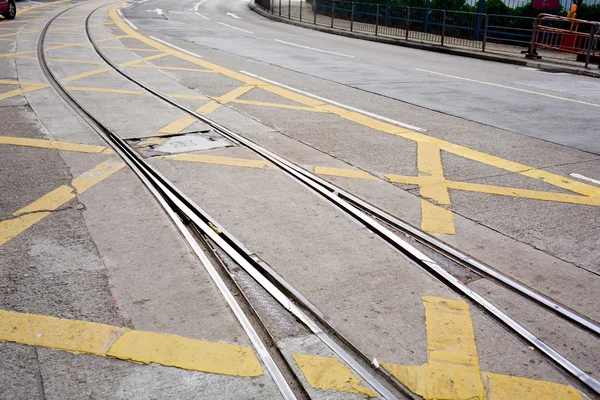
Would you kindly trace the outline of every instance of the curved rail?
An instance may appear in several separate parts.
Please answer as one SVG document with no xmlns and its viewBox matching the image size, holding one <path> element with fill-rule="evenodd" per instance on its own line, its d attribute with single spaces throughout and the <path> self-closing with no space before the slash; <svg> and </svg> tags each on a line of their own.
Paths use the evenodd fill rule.
<svg viewBox="0 0 600 400">
<path fill-rule="evenodd" d="M 146 163 L 124 140 L 114 134 L 98 121 L 67 92 L 48 67 L 43 50 L 44 39 L 47 31 L 52 22 L 69 8 L 58 14 L 47 23 L 42 30 L 37 51 L 40 66 L 51 85 L 72 108 L 98 133 L 133 170 L 156 198 L 173 220 L 211 275 L 227 302 L 231 301 L 236 304 L 229 304 L 247 334 L 277 386 L 285 399 L 296 399 L 295 395 L 247 318 L 233 298 L 222 280 L 195 240 L 179 219 L 181 217 L 190 222 L 193 227 L 215 243 L 248 273 L 283 306 L 304 324 L 342 359 L 383 398 L 392 400 L 399 398 L 384 385 L 368 370 L 315 323 L 313 319 L 264 276 L 259 270 L 257 262 L 247 255 L 247 251 L 232 237 L 223 235 L 216 222 L 169 181 L 151 166 Z M 398 388 L 405 397 L 414 399 L 418 398 L 400 384 Z M 95 46 L 89 32 L 89 20 L 96 8 L 86 17 L 86 32 L 91 43 Z"/>
<path fill-rule="evenodd" d="M 366 202 L 342 190 L 311 173 L 214 121 L 175 101 L 145 84 L 138 81 L 108 58 L 90 38 L 98 55 L 125 78 L 149 92 L 206 124 L 233 141 L 248 148 L 280 168 L 303 184 L 330 201 L 410 258 L 418 265 L 434 275 L 452 289 L 468 298 L 514 332 L 596 393 L 600 394 L 600 382 L 591 377 L 483 297 L 453 276 L 428 257 L 365 213 L 367 209 L 383 219 L 386 213 L 371 206 Z M 546 307 L 578 325 L 598 334 L 600 330 L 599 326 L 565 307 L 506 276 L 486 266 L 438 241 L 421 232 L 417 237 L 446 252 L 477 269 L 504 282 L 524 296 Z M 416 229 L 388 215 L 385 220 L 415 236 Z"/>
<path fill-rule="evenodd" d="M 358 198 L 344 191 L 236 133 L 214 121 L 174 101 L 163 94 L 138 81 L 105 56 L 90 35 L 88 27 L 89 16 L 86 25 L 86 33 L 96 52 L 102 59 L 124 77 L 142 88 L 208 125 L 233 141 L 250 149 L 275 165 L 303 184 L 333 203 L 414 261 L 417 265 L 431 273 L 451 288 L 469 299 L 570 373 L 593 391 L 600 394 L 600 383 L 588 375 L 484 298 L 450 274 L 428 257 L 375 220 L 367 212 L 394 226 L 409 232 L 418 230 Z M 277 300 L 306 324 L 315 333 L 321 337 L 323 333 L 317 325 L 311 326 L 309 317 L 302 317 L 303 311 L 293 304 L 287 296 L 255 268 L 244 252 L 236 252 L 240 249 L 235 240 L 223 230 L 194 203 L 151 167 L 143 165 L 161 191 L 170 192 L 169 200 L 174 204 L 209 237 L 222 248 L 233 252 L 233 258 L 262 285 L 268 289 Z M 598 333 L 597 324 L 581 324 L 578 318 L 572 318 L 569 310 L 540 294 L 536 294 L 547 300 L 540 303 L 581 326 L 596 328 L 591 330 Z M 487 274 L 493 277 L 497 274 L 499 280 L 511 282 L 509 286 L 530 299 L 535 292 L 527 293 L 526 287 L 494 270 L 490 270 Z M 473 259 L 442 243 L 436 243 L 429 241 L 431 245 L 442 249 L 465 263 L 478 264 Z M 360 371 L 361 366 L 352 365 L 352 359 L 348 360 L 342 356 L 363 378 L 373 385 L 369 371 Z M 394 396 L 379 385 L 375 389 L 389 399 Z M 139 165 L 145 164 L 137 155 L 131 154 Z M 421 233 L 420 240 L 428 240 L 427 235 Z"/>
<path fill-rule="evenodd" d="M 163 207 L 172 220 L 191 246 L 193 250 L 205 267 L 242 327 L 278 388 L 284 399 L 289 400 L 295 400 L 296 396 L 281 372 L 261 339 L 220 276 L 202 250 L 181 221 L 173 208 L 166 201 L 173 201 L 172 196 L 168 194 L 162 186 L 156 184 L 155 179 L 148 170 L 148 166 L 137 156 L 127 143 L 110 131 L 82 107 L 65 89 L 49 68 L 44 53 L 43 48 L 47 31 L 54 20 L 64 13 L 77 6 L 76 5 L 57 14 L 46 23 L 41 32 L 37 48 L 37 54 L 40 66 L 45 76 L 51 85 L 72 109 L 104 139 L 138 176 Z"/>
</svg>

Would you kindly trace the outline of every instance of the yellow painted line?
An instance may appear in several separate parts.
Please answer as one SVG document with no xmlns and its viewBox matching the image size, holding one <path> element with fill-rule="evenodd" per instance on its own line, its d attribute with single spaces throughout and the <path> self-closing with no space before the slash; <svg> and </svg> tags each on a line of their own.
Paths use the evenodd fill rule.
<svg viewBox="0 0 600 400">
<path fill-rule="evenodd" d="M 105 63 L 99 61 L 97 62 L 93 61 L 81 60 L 72 59 L 52 58 L 48 58 L 49 61 L 58 62 L 74 63 L 78 63 L 94 65 L 104 65 Z"/>
<path fill-rule="evenodd" d="M 417 150 L 417 163 L 419 175 L 429 177 L 429 184 L 419 186 L 421 201 L 421 229 L 426 232 L 453 235 L 456 233 L 454 223 L 453 215 L 451 211 L 440 206 L 443 205 L 451 205 L 450 197 L 446 183 L 442 164 L 440 147 L 433 143 L 425 142 L 419 142 Z M 425 199 L 432 199 L 436 204 L 428 201 Z"/>
<path fill-rule="evenodd" d="M 0 221 L 0 247 L 27 229 L 47 216 L 56 209 L 91 187 L 100 182 L 124 167 L 123 163 L 103 162 L 91 170 L 86 172 L 73 180 L 71 184 L 72 187 L 64 185 L 48 193 L 27 206 L 13 213 L 16 218 Z"/>
<path fill-rule="evenodd" d="M 147 52 L 151 52 L 155 53 L 159 51 L 155 49 L 139 48 L 130 48 L 119 46 L 100 46 L 101 48 L 106 49 L 111 49 L 126 50 L 130 51 Z"/>
<path fill-rule="evenodd" d="M 256 87 L 255 85 L 243 85 L 232 90 L 221 96 L 213 98 L 223 104 L 236 100 L 239 97 L 247 93 Z"/>
<path fill-rule="evenodd" d="M 459 190 L 516 197 L 547 201 L 559 202 L 584 205 L 600 206 L 600 197 L 596 196 L 593 197 L 550 192 L 522 189 L 472 183 L 468 182 L 462 182 L 448 181 L 447 183 L 449 188 Z"/>
<path fill-rule="evenodd" d="M 581 394 L 573 387 L 549 382 L 496 374 L 480 371 L 474 332 L 468 304 L 461 300 L 451 300 L 427 296 L 422 298 L 425 308 L 426 329 L 428 346 L 428 363 L 421 366 L 403 366 L 394 364 L 380 363 L 413 392 L 427 399 L 463 400 L 467 399 L 480 400 L 488 399 L 517 400 L 534 398 L 548 400 L 583 400 Z"/>
<path fill-rule="evenodd" d="M 159 135 L 168 135 L 177 134 L 181 132 L 198 121 L 195 117 L 187 116 L 179 119 L 171 123 L 160 129 L 157 133 Z M 210 101 L 202 106 L 195 110 L 197 113 L 204 114 L 208 114 L 219 108 L 221 104 L 214 101 Z"/>
<path fill-rule="evenodd" d="M 165 94 L 169 97 L 174 98 L 190 99 L 205 100 L 209 100 L 209 97 L 204 96 L 200 95 L 177 94 Z"/>
<path fill-rule="evenodd" d="M 102 68 L 89 71 L 74 75 L 61 79 L 61 83 L 66 83 L 70 82 L 84 78 L 103 73 L 107 72 L 112 71 L 112 68 L 108 67 L 104 67 L 106 68 Z"/>
<path fill-rule="evenodd" d="M 121 327 L 84 321 L 61 319 L 53 317 L 0 310 L 0 340 L 79 353 L 85 353 L 148 364 L 152 363 L 189 370 L 243 377 L 263 376 L 263 369 L 250 347 L 193 339 L 167 334 L 133 330 Z"/>
<path fill-rule="evenodd" d="M 43 84 L 38 84 L 40 85 L 31 86 L 21 89 L 17 89 L 3 93 L 0 94 L 0 100 L 2 100 L 17 96 L 26 93 L 30 92 L 49 87 L 49 85 Z"/>
<path fill-rule="evenodd" d="M 199 66 L 236 80 L 248 85 L 258 87 L 303 105 L 316 108 L 324 112 L 329 112 L 347 120 L 382 132 L 402 137 L 416 142 L 420 144 L 425 143 L 436 146 L 440 149 L 462 157 L 543 181 L 561 188 L 573 191 L 580 194 L 593 197 L 600 197 L 600 188 L 514 162 L 507 160 L 420 133 L 399 127 L 356 112 L 351 111 L 307 97 L 280 87 L 274 86 L 255 78 L 242 74 L 173 49 L 155 41 L 130 28 L 118 15 L 116 11 L 118 6 L 109 9 L 109 15 L 111 19 L 125 34 L 161 51 L 165 52 Z M 424 205 L 425 215 L 437 215 L 441 218 L 445 218 L 444 223 L 439 225 L 439 229 L 443 232 L 452 233 L 453 228 L 452 213 L 434 204 L 428 203 L 432 206 Z M 438 188 L 436 195 L 442 202 L 447 200 L 445 193 L 442 200 L 442 190 Z M 437 229 L 431 219 L 426 225 L 431 229 Z M 433 199 L 439 204 L 439 200 Z M 428 168 L 423 164 L 424 169 Z M 429 189 L 425 189 L 426 194 Z"/>
<path fill-rule="evenodd" d="M 456 233 L 452 211 L 441 206 L 433 204 L 427 200 L 421 198 L 421 230 L 432 233 L 438 233 L 450 235 L 454 235 Z"/>
<path fill-rule="evenodd" d="M 210 73 L 214 73 L 216 72 L 210 70 L 193 68 L 177 67 L 160 66 L 142 65 L 137 65 L 136 68 L 152 68 L 161 70 L 165 70 L 186 71 L 193 72 Z"/>
<path fill-rule="evenodd" d="M 69 34 L 74 34 L 72 33 L 79 34 L 83 34 L 83 27 L 81 26 L 73 26 L 71 27 L 61 27 L 54 29 L 49 29 L 48 32 L 53 32 Z M 82 29 L 82 32 L 69 32 L 74 29 Z"/>
<path fill-rule="evenodd" d="M 49 42 L 50 44 L 54 44 L 55 46 L 47 48 L 46 51 L 54 50 L 59 49 L 71 47 L 84 47 L 89 46 L 89 42 L 70 43 L 60 42 Z M 127 35 L 122 35 L 120 36 L 115 36 L 108 38 L 96 40 L 97 43 L 101 43 L 113 40 L 130 37 Z M 26 52 L 22 54 L 34 53 L 32 52 Z"/>
<path fill-rule="evenodd" d="M 56 1 L 50 2 L 31 6 L 19 11 L 19 15 L 23 14 L 28 13 L 33 10 L 36 9 L 43 7 L 55 5 L 61 3 L 71 2 L 71 0 L 58 0 Z"/>
<path fill-rule="evenodd" d="M 157 131 L 157 135 L 168 135 L 177 134 L 181 132 L 185 129 L 198 121 L 195 117 L 187 116 L 179 119 L 175 121 L 170 123 Z"/>
<path fill-rule="evenodd" d="M 426 296 L 422 299 L 425 307 L 426 329 L 428 341 L 428 364 L 457 365 L 472 367 L 478 367 L 477 349 L 475 343 L 475 336 L 472 326 L 469 305 L 463 300 L 451 300 Z"/>
<path fill-rule="evenodd" d="M 345 364 L 341 363 L 337 358 L 322 357 L 318 356 L 299 354 L 292 354 L 293 357 L 309 384 L 313 387 L 323 390 L 331 390 L 347 392 L 360 395 L 365 395 L 369 397 L 377 397 L 373 391 L 366 387 L 360 385 L 360 381 Z"/>
<path fill-rule="evenodd" d="M 213 98 L 213 100 L 196 109 L 197 113 L 206 115 L 221 107 L 221 105 L 226 104 L 236 99 L 240 96 L 252 90 L 255 86 L 249 85 L 244 85 L 236 88 L 221 96 Z M 179 119 L 171 123 L 160 129 L 157 133 L 159 135 L 166 135 L 177 134 L 198 121 L 195 117 L 187 116 Z"/>
<path fill-rule="evenodd" d="M 169 55 L 169 54 L 162 52 L 164 53 L 155 54 L 151 56 L 140 58 L 127 62 L 120 64 L 123 67 L 135 65 L 140 63 L 157 59 L 164 57 Z"/>
<path fill-rule="evenodd" d="M 78 91 L 93 92 L 108 93 L 121 94 L 138 95 L 142 95 L 146 93 L 145 91 L 128 90 L 122 89 L 99 88 L 97 87 L 75 87 L 71 86 L 65 88 L 71 91 Z"/>
<path fill-rule="evenodd" d="M 596 206 L 600 206 L 600 197 L 596 196 L 588 196 L 524 189 L 499 186 L 473 183 L 471 182 L 445 181 L 446 186 L 450 189 L 513 197 L 526 198 L 536 200 L 557 202 L 574 204 Z M 405 176 L 392 174 L 388 174 L 384 176 L 391 182 L 423 186 L 427 186 L 430 182 L 429 177 L 425 177 Z"/>
<path fill-rule="evenodd" d="M 112 150 L 104 146 L 90 145 L 65 142 L 40 139 L 21 138 L 5 136 L 0 136 L 0 145 L 8 145 L 32 147 L 50 149 L 87 153 L 112 153 Z"/>
<path fill-rule="evenodd" d="M 29 86 L 35 86 L 44 85 L 44 84 L 36 82 L 27 82 L 15 80 L 0 79 L 0 84 L 12 85 Z"/>
<path fill-rule="evenodd" d="M 326 167 L 315 167 L 314 172 L 319 175 L 333 176 L 349 178 L 361 179 L 376 180 L 380 179 L 364 171 L 351 169 L 347 169 Z"/>
<path fill-rule="evenodd" d="M 231 103 L 260 106 L 265 107 L 279 108 L 293 110 L 305 111 L 322 113 L 326 112 L 313 107 L 305 106 L 300 106 L 284 104 L 256 101 L 244 100 L 237 99 L 229 102 Z"/>
<path fill-rule="evenodd" d="M 157 157 L 156 158 L 180 161 L 213 164 L 260 169 L 264 169 L 269 163 L 263 160 L 258 160 L 234 158 L 221 156 L 215 156 L 200 154 L 178 154 L 174 155 Z"/>
<path fill-rule="evenodd" d="M 488 399 L 492 400 L 499 399 L 517 400 L 518 399 L 539 399 L 548 400 L 552 399 L 561 400 L 583 400 L 583 396 L 572 386 L 558 384 L 550 382 L 497 374 L 486 372 L 482 372 L 483 379 L 488 390 Z"/>
</svg>

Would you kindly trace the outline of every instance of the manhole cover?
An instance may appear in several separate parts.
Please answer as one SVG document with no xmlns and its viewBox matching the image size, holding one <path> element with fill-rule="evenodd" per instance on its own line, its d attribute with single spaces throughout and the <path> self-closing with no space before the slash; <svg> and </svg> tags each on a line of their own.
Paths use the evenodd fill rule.
<svg viewBox="0 0 600 400">
<path fill-rule="evenodd" d="M 135 148 L 138 153 L 143 157 L 163 156 L 167 155 L 193 152 L 223 147 L 234 146 L 232 142 L 220 135 L 212 131 L 206 131 L 202 132 L 196 132 L 170 136 L 155 137 L 151 137 L 127 140 L 128 143 Z"/>
</svg>

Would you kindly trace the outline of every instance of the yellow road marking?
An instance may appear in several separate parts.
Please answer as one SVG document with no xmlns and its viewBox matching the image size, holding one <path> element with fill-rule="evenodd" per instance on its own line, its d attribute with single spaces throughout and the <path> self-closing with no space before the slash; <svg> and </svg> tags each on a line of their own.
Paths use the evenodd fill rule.
<svg viewBox="0 0 600 400">
<path fill-rule="evenodd" d="M 315 167 L 314 172 L 319 175 L 324 175 L 342 177 L 360 179 L 378 180 L 380 179 L 364 171 L 360 170 L 344 169 L 340 168 L 320 167 Z"/>
<path fill-rule="evenodd" d="M 32 82 L 27 82 L 15 80 L 0 79 L 0 84 L 12 85 L 29 86 L 37 86 L 42 85 L 44 84 Z"/>
<path fill-rule="evenodd" d="M 148 364 L 153 363 L 189 370 L 244 377 L 263 376 L 262 367 L 250 347 L 187 338 L 174 335 L 133 330 L 115 326 L 84 321 L 61 319 L 53 317 L 0 310 L 0 340 L 79 353 L 85 353 Z"/>
<path fill-rule="evenodd" d="M 90 145 L 65 142 L 40 139 L 21 138 L 5 136 L 0 136 L 0 144 L 31 147 L 51 149 L 66 151 L 70 151 L 86 153 L 112 153 L 112 150 L 104 146 Z"/>
<path fill-rule="evenodd" d="M 138 95 L 142 95 L 146 93 L 145 91 L 142 91 L 119 89 L 100 88 L 94 87 L 75 87 L 71 86 L 65 88 L 71 91 L 80 91 L 93 92 L 110 93 L 121 94 Z"/>
<path fill-rule="evenodd" d="M 199 95 L 178 94 L 165 94 L 169 97 L 173 98 L 192 99 L 205 100 L 209 100 L 209 98 L 205 96 Z"/>
<path fill-rule="evenodd" d="M 91 169 L 73 180 L 70 187 L 65 185 L 58 188 L 43 196 L 27 206 L 13 213 L 16 218 L 0 221 L 0 247 L 27 229 L 47 216 L 56 209 L 91 187 L 100 182 L 124 167 L 124 163 L 104 162 Z"/>
<path fill-rule="evenodd" d="M 570 194 L 533 190 L 507 187 L 466 182 L 450 181 L 444 181 L 448 189 L 474 192 L 514 197 L 525 198 L 536 200 L 595 206 L 600 206 L 600 197 L 596 196 L 574 195 Z M 429 185 L 429 177 L 424 177 L 406 176 L 391 174 L 384 175 L 390 182 L 424 186 Z"/>
<path fill-rule="evenodd" d="M 61 82 L 65 83 L 95 75 L 103 73 L 113 71 L 112 67 L 108 67 L 106 68 L 102 68 L 89 71 L 78 74 L 61 79 Z M 148 57 L 136 59 L 131 61 L 120 64 L 120 66 L 124 67 L 133 65 L 147 61 L 163 57 L 169 55 L 162 53 L 160 54 L 156 54 Z"/>
<path fill-rule="evenodd" d="M 17 89 L 3 93 L 0 94 L 0 100 L 2 100 L 6 99 L 26 93 L 38 90 L 44 88 L 49 87 L 49 85 L 44 84 L 40 84 L 38 85 L 34 85 L 26 87 L 22 89 Z"/>
<path fill-rule="evenodd" d="M 255 105 L 260 106 L 286 109 L 303 111 L 316 112 L 321 113 L 326 112 L 313 107 L 292 105 L 275 103 L 256 101 L 244 100 L 237 99 L 230 101 L 231 103 L 251 105 Z"/>
<path fill-rule="evenodd" d="M 231 166 L 243 167 L 261 169 L 265 168 L 269 163 L 263 160 L 256 160 L 235 158 L 220 156 L 214 156 L 199 154 L 180 154 L 176 155 L 156 157 L 157 158 L 161 158 L 181 161 L 203 163 L 224 165 Z"/>
<path fill-rule="evenodd" d="M 468 304 L 461 300 L 451 300 L 424 296 L 423 301 L 425 308 L 426 328 L 428 343 L 428 363 L 422 366 L 403 366 L 392 364 L 380 363 L 413 392 L 427 399 L 462 400 L 466 399 L 481 400 L 488 399 L 519 400 L 529 398 L 538 398 L 546 400 L 584 400 L 581 395 L 574 387 L 549 382 L 496 374 L 480 371 L 474 333 Z"/>
<path fill-rule="evenodd" d="M 181 132 L 198 121 L 195 117 L 187 116 L 179 119 L 175 121 L 170 123 L 164 127 L 158 130 L 157 135 L 168 135 L 177 134 Z M 208 114 L 213 111 L 219 108 L 222 105 L 214 101 L 210 101 L 202 106 L 195 110 L 197 113 L 204 114 Z"/>
<path fill-rule="evenodd" d="M 104 63 L 99 61 L 98 62 L 82 60 L 69 59 L 55 58 L 50 58 L 47 60 L 55 62 L 78 63 L 80 63 L 94 65 L 104 65 Z"/>
<path fill-rule="evenodd" d="M 213 100 L 196 109 L 196 112 L 200 114 L 208 114 L 219 108 L 224 104 L 226 104 L 234 100 L 253 89 L 256 86 L 248 85 L 244 85 L 236 88 L 221 96 L 212 98 Z M 185 116 L 171 123 L 160 129 L 157 133 L 159 135 L 165 135 L 178 134 L 199 120 L 190 116 Z"/>
<path fill-rule="evenodd" d="M 439 205 L 450 205 L 450 196 L 445 181 L 443 168 L 441 158 L 441 151 L 438 145 L 427 142 L 418 142 L 417 163 L 419 175 L 428 177 L 430 182 L 426 185 L 420 185 L 420 189 L 422 216 L 421 229 L 427 232 L 449 234 L 455 234 L 455 231 L 452 212 Z M 432 199 L 436 204 L 431 203 L 425 199 Z"/>
<path fill-rule="evenodd" d="M 141 65 L 137 65 L 136 68 L 152 68 L 161 70 L 165 70 L 186 71 L 195 72 L 206 73 L 214 73 L 216 72 L 210 70 L 193 68 L 177 67 L 161 66 Z"/>
<path fill-rule="evenodd" d="M 72 81 L 84 78 L 103 73 L 107 72 L 112 71 L 112 67 L 104 67 L 106 68 L 102 68 L 84 72 L 79 74 L 74 75 L 61 79 L 61 82 L 64 83 L 72 82 Z"/>
<path fill-rule="evenodd" d="M 100 46 L 101 48 L 106 49 L 111 49 L 126 50 L 130 51 L 147 52 L 151 52 L 155 53 L 159 51 L 155 49 L 135 48 L 129 48 L 121 46 Z"/>
<path fill-rule="evenodd" d="M 368 388 L 360 385 L 360 381 L 345 364 L 341 363 L 337 358 L 322 357 L 310 355 L 298 354 L 291 354 L 308 382 L 312 387 L 324 390 L 333 390 L 346 392 L 363 395 L 370 397 L 377 397 L 375 393 Z"/>
<path fill-rule="evenodd" d="M 31 6 L 19 11 L 19 15 L 23 14 L 28 13 L 32 10 L 43 7 L 54 5 L 60 3 L 71 2 L 71 0 L 58 0 L 56 1 L 50 2 Z"/>
<path fill-rule="evenodd" d="M 153 60 L 164 57 L 170 55 L 166 53 L 160 53 L 158 54 L 154 54 L 154 55 L 142 58 L 135 59 L 131 61 L 120 64 L 123 67 L 131 66 L 144 62 Z"/>
</svg>

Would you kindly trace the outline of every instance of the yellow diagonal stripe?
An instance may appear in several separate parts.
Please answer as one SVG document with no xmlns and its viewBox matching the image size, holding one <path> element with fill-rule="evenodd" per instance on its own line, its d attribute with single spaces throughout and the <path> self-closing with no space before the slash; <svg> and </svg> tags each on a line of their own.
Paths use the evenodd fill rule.
<svg viewBox="0 0 600 400">
<path fill-rule="evenodd" d="M 0 310 L 0 340 L 29 345 L 116 358 L 147 364 L 152 363 L 197 371 L 246 377 L 259 376 L 263 374 L 262 367 L 252 350 L 248 347 L 216 342 L 212 342 L 166 334 L 132 330 L 120 327 L 84 321 L 61 319 L 53 317 Z"/>
<path fill-rule="evenodd" d="M 315 167 L 314 172 L 319 175 L 335 176 L 342 177 L 360 179 L 375 180 L 379 180 L 378 178 L 364 171 L 358 170 L 337 168 L 325 167 Z"/>
<path fill-rule="evenodd" d="M 0 221 L 0 247 L 9 241 L 50 214 L 51 211 L 55 210 L 69 201 L 74 198 L 76 194 L 80 194 L 124 167 L 124 163 L 104 162 L 76 178 L 72 182 L 72 187 L 63 185 L 41 197 L 30 204 L 13 213 L 16 218 Z M 72 192 L 74 187 L 76 193 Z"/>
<path fill-rule="evenodd" d="M 21 138 L 5 136 L 0 136 L 0 144 L 20 146 L 41 148 L 88 153 L 113 153 L 110 149 L 105 146 L 89 145 L 66 142 L 39 139 Z"/>
<path fill-rule="evenodd" d="M 309 384 L 313 387 L 323 390 L 331 390 L 340 391 L 363 395 L 370 397 L 377 397 L 373 391 L 366 387 L 360 385 L 360 381 L 345 364 L 343 364 L 336 358 L 323 357 L 311 355 L 299 354 L 292 354 L 293 357 Z"/>
</svg>

